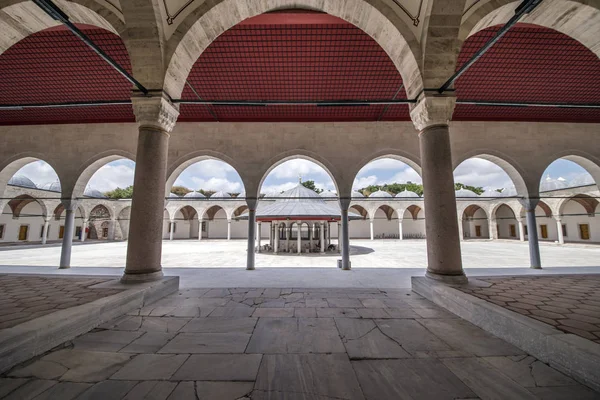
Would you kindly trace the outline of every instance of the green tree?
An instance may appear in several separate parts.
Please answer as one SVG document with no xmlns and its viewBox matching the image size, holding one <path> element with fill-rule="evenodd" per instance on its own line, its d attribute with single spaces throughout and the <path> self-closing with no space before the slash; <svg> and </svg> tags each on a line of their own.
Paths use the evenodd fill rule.
<svg viewBox="0 0 600 400">
<path fill-rule="evenodd" d="M 303 186 L 316 192 L 316 193 L 320 193 L 323 192 L 323 189 L 320 189 L 315 186 L 315 182 L 312 180 L 302 181 L 301 183 Z"/>
<path fill-rule="evenodd" d="M 182 197 L 191 192 L 191 190 L 183 186 L 173 186 L 171 189 L 171 193 L 175 194 L 181 197 Z"/>
<path fill-rule="evenodd" d="M 108 198 L 113 199 L 131 199 L 133 194 L 133 187 L 132 185 L 122 189 L 124 188 L 117 187 L 116 189 L 104 193 Z"/>
<path fill-rule="evenodd" d="M 197 191 L 207 197 L 209 197 L 215 193 L 216 193 L 216 191 L 200 189 Z"/>
<path fill-rule="evenodd" d="M 465 189 L 468 190 L 472 191 L 479 195 L 481 195 L 484 191 L 483 187 L 476 187 L 468 185 L 466 185 L 457 182 L 456 184 L 455 182 L 455 190 Z"/>
</svg>

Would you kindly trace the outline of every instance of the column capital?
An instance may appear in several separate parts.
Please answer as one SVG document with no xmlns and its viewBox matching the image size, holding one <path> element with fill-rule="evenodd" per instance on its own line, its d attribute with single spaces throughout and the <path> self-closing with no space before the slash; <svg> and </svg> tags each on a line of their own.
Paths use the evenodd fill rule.
<svg viewBox="0 0 600 400">
<path fill-rule="evenodd" d="M 440 94 L 436 92 L 427 91 L 422 93 L 417 100 L 417 103 L 411 106 L 410 114 L 413 124 L 418 131 L 422 131 L 426 128 L 436 125 L 447 125 L 452 116 L 457 98 L 452 94 Z"/>
<path fill-rule="evenodd" d="M 560 215 L 554 215 L 553 218 L 555 221 L 560 222 L 562 221 L 562 216 Z"/>
<path fill-rule="evenodd" d="M 255 210 L 258 202 L 258 199 L 254 198 L 247 197 L 246 200 L 247 205 L 250 210 Z"/>
<path fill-rule="evenodd" d="M 133 110 L 137 121 L 140 127 L 148 127 L 158 129 L 170 133 L 174 127 L 179 114 L 179 107 L 171 102 L 170 98 L 163 91 L 161 93 L 151 97 L 135 94 L 132 97 Z"/>
<path fill-rule="evenodd" d="M 342 210 L 348 210 L 349 206 L 350 206 L 351 200 L 350 198 L 340 198 L 339 200 L 340 206 Z"/>
<path fill-rule="evenodd" d="M 76 210 L 80 203 L 71 199 L 63 199 L 65 200 L 61 200 L 61 204 L 62 204 L 65 210 L 73 211 Z"/>
<path fill-rule="evenodd" d="M 526 198 L 518 199 L 519 203 L 528 211 L 532 211 L 535 210 L 535 209 L 538 204 L 540 200 L 539 198 L 535 198 L 531 197 L 532 198 Z"/>
</svg>

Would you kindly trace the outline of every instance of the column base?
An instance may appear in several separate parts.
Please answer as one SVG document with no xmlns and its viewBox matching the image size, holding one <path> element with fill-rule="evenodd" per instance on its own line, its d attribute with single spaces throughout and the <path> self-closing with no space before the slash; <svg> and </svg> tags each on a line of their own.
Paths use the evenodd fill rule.
<svg viewBox="0 0 600 400">
<path fill-rule="evenodd" d="M 428 278 L 440 282 L 450 284 L 464 284 L 468 283 L 468 279 L 464 273 L 457 275 L 445 275 L 432 272 L 428 270 L 425 275 L 427 279 Z"/>
<path fill-rule="evenodd" d="M 164 275 L 161 269 L 160 271 L 157 271 L 149 273 L 133 274 L 125 272 L 122 277 L 121 280 L 122 283 L 133 283 L 148 282 L 163 279 Z"/>
<path fill-rule="evenodd" d="M 541 271 L 542 267 L 540 266 L 530 266 L 530 269 L 540 269 Z"/>
<path fill-rule="evenodd" d="M 247 265 L 246 270 L 255 270 L 255 267 L 253 266 L 248 266 Z"/>
<path fill-rule="evenodd" d="M 72 267 L 68 266 L 59 266 L 59 269 L 69 269 Z"/>
</svg>

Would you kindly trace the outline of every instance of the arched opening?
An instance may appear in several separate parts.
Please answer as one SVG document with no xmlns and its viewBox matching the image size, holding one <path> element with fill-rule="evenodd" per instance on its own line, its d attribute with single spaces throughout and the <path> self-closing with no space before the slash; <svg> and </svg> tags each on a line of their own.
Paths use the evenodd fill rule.
<svg viewBox="0 0 600 400">
<path fill-rule="evenodd" d="M 464 209 L 462 217 L 462 224 L 463 238 L 468 239 L 488 239 L 492 238 L 494 234 L 490 235 L 488 216 L 484 209 L 475 204 L 471 204 Z"/>
<path fill-rule="evenodd" d="M 128 239 L 129 232 L 129 228 L 131 212 L 131 206 L 127 206 L 121 210 L 118 215 L 117 219 L 120 229 L 123 241 Z"/>
<path fill-rule="evenodd" d="M 132 199 L 135 167 L 135 163 L 132 159 L 116 154 L 105 156 L 99 156 L 97 160 L 88 163 L 79 176 L 75 185 L 73 196 L 84 202 L 91 198 L 114 199 Z"/>
<path fill-rule="evenodd" d="M 557 226 L 553 217 L 552 209 L 547 203 L 546 201 L 540 200 L 535 209 L 536 221 L 537 225 L 538 239 L 541 241 L 556 241 L 558 238 Z M 524 235 L 527 239 L 529 235 L 529 229 L 534 229 L 527 225 L 525 217 L 525 209 L 521 208 L 521 216 L 524 222 Z"/>
<path fill-rule="evenodd" d="M 560 219 L 557 225 L 557 229 L 562 229 L 563 238 L 565 242 L 600 242 L 600 224 L 597 223 L 595 217 L 599 210 L 598 203 L 598 199 L 588 195 L 582 194 L 578 194 L 563 200 L 559 207 L 559 213 Z"/>
<path fill-rule="evenodd" d="M 514 210 L 506 204 L 502 203 L 495 207 L 492 211 L 492 217 L 496 219 L 498 238 L 503 239 L 509 239 L 520 240 L 520 235 L 519 226 Z"/>
<path fill-rule="evenodd" d="M 597 184 L 594 176 L 600 178 L 600 166 L 599 166 L 587 159 L 579 156 L 565 156 L 554 161 L 546 167 L 540 182 L 540 194 L 542 197 L 547 196 L 561 195 L 566 196 L 576 193 L 598 190 Z"/>
<path fill-rule="evenodd" d="M 231 221 L 231 239 L 240 239 L 247 238 L 248 234 L 248 219 L 239 217 L 246 213 L 248 209 L 247 205 L 242 205 L 233 210 Z M 268 228 L 265 223 L 265 227 L 261 225 L 261 237 L 265 235 L 268 236 Z"/>
<path fill-rule="evenodd" d="M 422 180 L 420 174 L 420 167 L 413 161 L 404 157 L 390 155 L 378 158 L 367 163 L 360 169 L 355 178 L 353 184 L 353 191 L 356 191 L 369 198 L 373 193 L 378 192 L 386 197 L 393 197 L 401 193 L 401 197 L 418 197 L 422 196 L 423 192 Z M 387 192 L 390 196 L 385 195 Z"/>
<path fill-rule="evenodd" d="M 206 238 L 210 239 L 228 239 L 228 219 L 226 210 L 222 206 L 218 205 L 214 205 L 204 211 L 203 218 L 203 223 L 205 223 Z"/>
<path fill-rule="evenodd" d="M 283 158 L 272 164 L 263 175 L 259 187 L 260 197 L 270 198 L 277 197 L 283 192 L 291 189 L 295 187 L 300 183 L 305 187 L 323 195 L 322 198 L 329 197 L 327 192 L 331 192 L 337 196 L 337 184 L 331 171 L 322 163 L 311 157 L 300 155 L 292 155 Z"/>
<path fill-rule="evenodd" d="M 398 214 L 391 205 L 380 205 L 375 211 L 373 215 L 373 233 L 374 239 L 399 239 L 399 223 Z"/>
<path fill-rule="evenodd" d="M 107 207 L 103 205 L 97 205 L 90 211 L 88 224 L 85 228 L 87 234 L 86 238 L 90 239 L 111 240 L 115 240 L 116 236 L 116 227 L 111 217 L 111 213 Z"/>
<path fill-rule="evenodd" d="M 38 242 L 42 241 L 44 222 L 47 215 L 46 203 L 30 195 L 25 194 L 21 194 L 9 200 L 4 208 L 0 217 L 0 242 Z"/>
<path fill-rule="evenodd" d="M 230 164 L 219 159 L 203 157 L 195 157 L 182 163 L 174 169 L 167 181 L 167 197 L 176 198 L 173 196 L 184 197 L 189 201 L 204 200 L 212 197 L 221 200 L 227 200 L 228 198 L 238 196 L 245 197 L 245 192 L 244 185 L 240 176 L 234 167 Z"/>
<path fill-rule="evenodd" d="M 402 239 L 425 239 L 425 213 L 421 203 L 421 205 L 412 204 L 405 209 L 403 213 L 402 220 Z"/>
<path fill-rule="evenodd" d="M 515 196 L 518 194 L 525 196 L 527 192 L 524 180 L 521 175 L 513 165 L 497 156 L 489 155 L 476 155 L 461 162 L 455 169 L 453 174 L 456 188 L 457 190 L 461 189 L 468 190 L 491 202 L 494 198 Z"/>
<path fill-rule="evenodd" d="M 4 191 L 4 197 L 12 197 L 9 195 L 20 193 L 24 191 L 29 192 L 39 198 L 60 198 L 61 190 L 61 184 L 58 175 L 52 166 L 45 161 L 30 157 L 26 157 L 12 162 L 1 171 L 0 178 L 0 185 L 4 179 L 7 185 Z"/>
</svg>

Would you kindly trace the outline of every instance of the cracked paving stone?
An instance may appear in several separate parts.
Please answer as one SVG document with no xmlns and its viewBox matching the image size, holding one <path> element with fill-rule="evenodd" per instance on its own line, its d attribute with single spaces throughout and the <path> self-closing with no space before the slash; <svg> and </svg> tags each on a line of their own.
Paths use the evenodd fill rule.
<svg viewBox="0 0 600 400">
<path fill-rule="evenodd" d="M 418 351 L 436 351 L 453 350 L 448 345 L 437 336 L 433 334 L 416 321 L 409 319 L 384 319 L 375 321 L 382 333 L 402 346 L 404 350 L 412 353 Z"/>
<path fill-rule="evenodd" d="M 20 386 L 15 390 L 2 399 L 7 400 L 15 400 L 32 399 L 46 391 L 56 385 L 59 382 L 52 380 L 47 380 L 33 379 Z"/>
<path fill-rule="evenodd" d="M 49 354 L 27 367 L 34 369 L 37 362 L 42 362 L 46 365 L 50 362 L 68 369 L 60 378 L 61 381 L 80 382 L 98 382 L 107 379 L 124 365 L 131 359 L 131 355 L 118 353 L 87 351 L 64 349 Z"/>
<path fill-rule="evenodd" d="M 170 340 L 177 334 L 175 333 L 147 332 L 145 334 L 128 345 L 119 351 L 122 353 L 155 353 L 163 347 Z"/>
<path fill-rule="evenodd" d="M 88 389 L 76 399 L 79 400 L 96 400 L 121 399 L 139 382 L 132 381 L 128 381 L 107 380 L 98 383 Z"/>
<path fill-rule="evenodd" d="M 167 354 L 140 354 L 123 366 L 119 371 L 112 375 L 110 379 L 119 380 L 167 380 L 176 372 L 187 359 L 190 356 L 186 354 L 179 354 L 175 355 Z"/>
<path fill-rule="evenodd" d="M 122 400 L 141 400 L 145 399 L 152 400 L 166 400 L 178 384 L 174 382 L 158 381 L 143 381 L 138 384 L 130 391 L 126 395 Z"/>
<path fill-rule="evenodd" d="M 262 357 L 262 355 L 258 354 L 198 354 L 196 355 L 191 355 L 187 361 L 182 365 L 172 377 L 171 380 L 219 381 L 255 381 Z"/>
<path fill-rule="evenodd" d="M 91 332 L 83 335 L 73 340 L 74 348 L 78 350 L 104 351 L 109 352 L 116 352 L 124 347 L 145 333 L 138 331 L 133 332 L 125 331 L 118 331 L 104 330 L 106 331 Z"/>
<path fill-rule="evenodd" d="M 335 321 L 345 346 L 350 359 L 406 358 L 411 357 L 397 342 L 383 334 L 373 320 L 365 319 L 336 318 Z"/>
<path fill-rule="evenodd" d="M 181 332 L 219 333 L 246 333 L 250 334 L 252 333 L 258 319 L 256 318 L 234 318 L 213 317 L 209 318 L 194 318 L 186 325 L 181 330 Z"/>
<path fill-rule="evenodd" d="M 58 384 L 53 386 L 39 395 L 34 398 L 34 400 L 54 400 L 58 399 L 63 400 L 71 400 L 76 398 L 82 393 L 86 390 L 90 388 L 93 384 L 87 383 L 59 382 Z"/>
<path fill-rule="evenodd" d="M 562 386 L 577 385 L 575 381 L 531 356 L 526 356 L 519 360 L 514 360 L 509 357 L 484 357 L 483 359 L 519 384 L 524 387 Z"/>
<path fill-rule="evenodd" d="M 158 352 L 159 354 L 172 353 L 176 354 L 187 353 L 243 353 L 247 345 L 251 335 L 243 333 L 180 333 L 163 347 Z"/>
<path fill-rule="evenodd" d="M 196 382 L 196 392 L 199 400 L 237 400 L 242 398 L 252 392 L 254 384 L 253 382 Z"/>
</svg>

